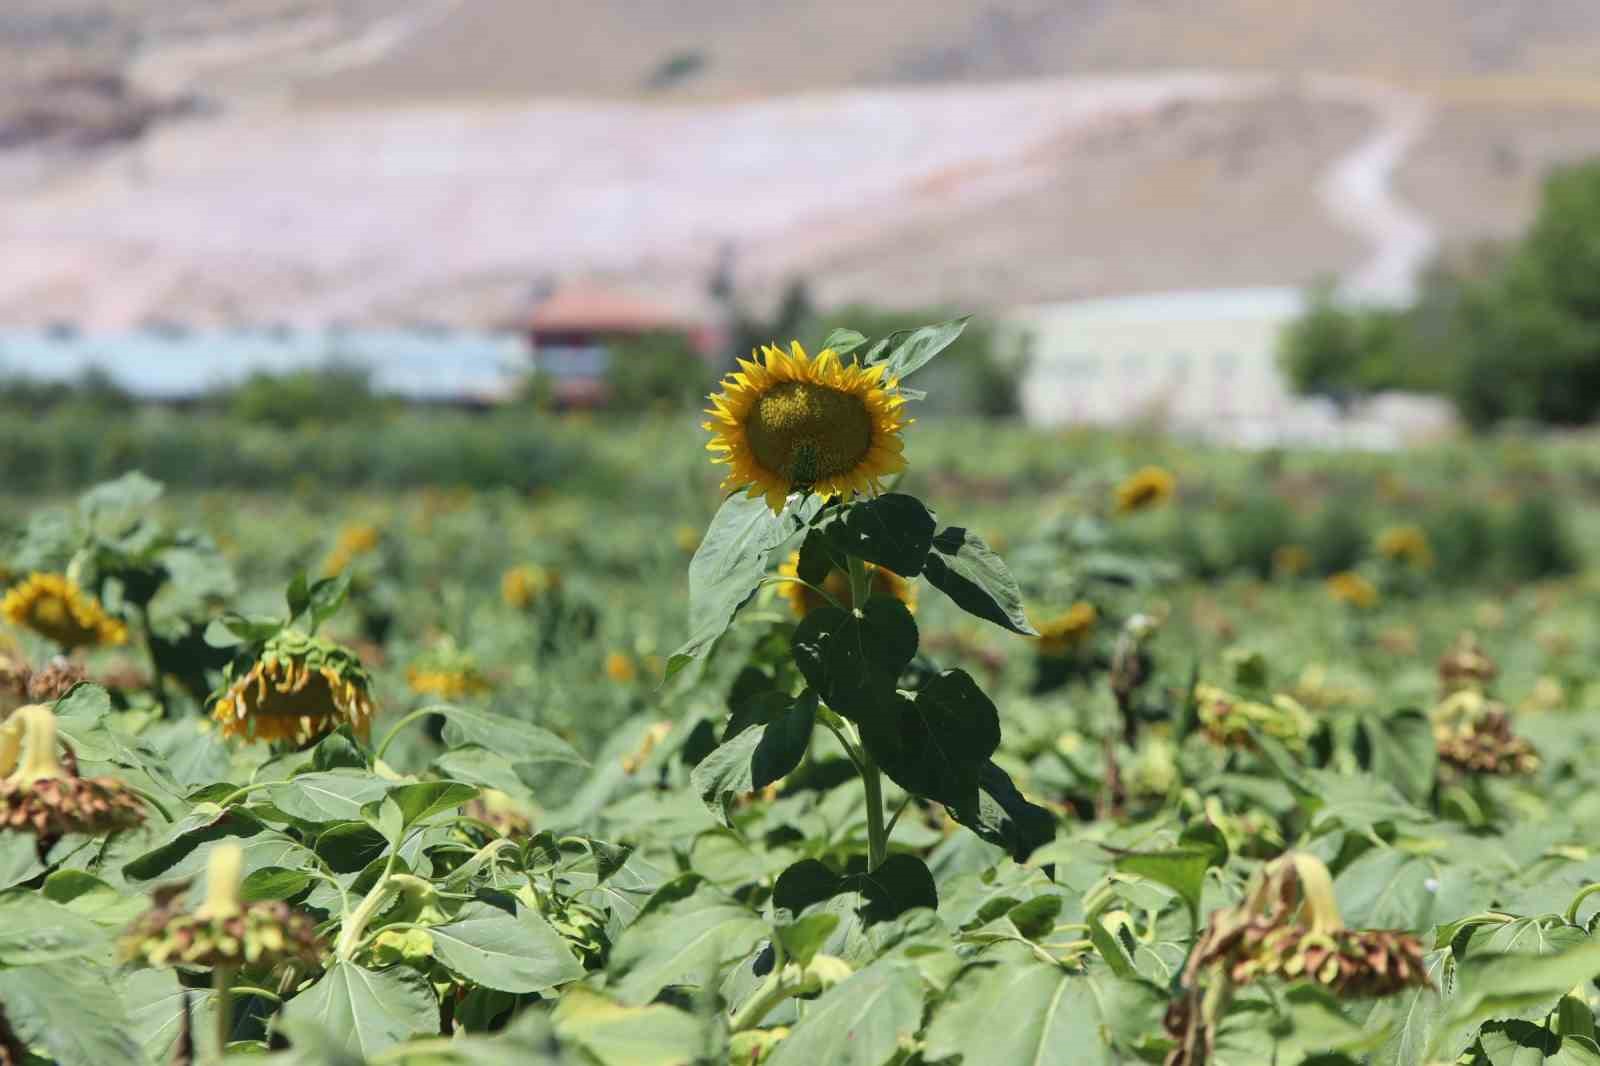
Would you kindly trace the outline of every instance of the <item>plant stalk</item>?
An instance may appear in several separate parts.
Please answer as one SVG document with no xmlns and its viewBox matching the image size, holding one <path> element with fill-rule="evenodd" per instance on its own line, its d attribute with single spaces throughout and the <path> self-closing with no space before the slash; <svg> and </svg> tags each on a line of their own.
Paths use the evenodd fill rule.
<svg viewBox="0 0 1600 1066">
<path fill-rule="evenodd" d="M 224 1061 L 232 1030 L 231 985 L 234 974 L 231 966 L 216 966 L 213 971 L 213 984 L 215 993 L 216 1033 L 216 1060 L 219 1064 Z"/>
<path fill-rule="evenodd" d="M 884 818 L 881 771 L 864 741 L 858 748 L 859 762 L 858 767 L 864 788 L 867 808 L 868 858 L 868 873 L 874 872 L 883 863 L 887 855 L 888 835 Z M 848 557 L 848 568 L 853 606 L 858 612 L 864 608 L 870 595 L 870 581 L 864 561 L 852 555 Z"/>
</svg>

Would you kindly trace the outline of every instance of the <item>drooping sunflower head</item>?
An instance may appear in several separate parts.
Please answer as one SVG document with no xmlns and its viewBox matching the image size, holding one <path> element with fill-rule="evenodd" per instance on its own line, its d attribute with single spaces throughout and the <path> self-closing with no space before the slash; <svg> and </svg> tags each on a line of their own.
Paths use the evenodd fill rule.
<svg viewBox="0 0 1600 1066">
<path fill-rule="evenodd" d="M 109 615 L 98 600 L 84 591 L 70 578 L 61 574 L 35 572 L 11 588 L 0 602 L 0 614 L 11 624 L 31 630 L 53 641 L 68 651 L 81 647 L 124 644 L 129 633 L 125 624 Z"/>
<path fill-rule="evenodd" d="M 1407 524 L 1388 528 L 1382 531 L 1377 539 L 1376 546 L 1380 555 L 1389 560 L 1402 563 L 1417 569 L 1429 569 L 1434 563 L 1434 554 L 1426 533 L 1420 526 Z"/>
<path fill-rule="evenodd" d="M 894 599 L 906 605 L 909 610 L 915 613 L 917 597 L 915 584 L 886 568 L 867 562 L 865 566 L 869 578 L 871 596 Z M 795 580 L 787 580 L 780 586 L 796 617 L 803 618 L 812 611 L 827 605 L 827 600 L 812 588 Z M 819 586 L 837 602 L 848 605 L 851 597 L 848 573 L 837 568 L 832 568 Z M 779 570 L 780 576 L 796 580 L 799 575 L 799 552 L 793 552 Z"/>
<path fill-rule="evenodd" d="M 1059 658 L 1066 655 L 1085 640 L 1093 630 L 1098 620 L 1098 609 L 1088 601 L 1078 601 L 1064 612 L 1052 618 L 1034 622 L 1040 635 L 1037 639 L 1038 650 L 1043 656 Z"/>
<path fill-rule="evenodd" d="M 416 694 L 450 700 L 481 694 L 490 691 L 492 684 L 479 668 L 475 656 L 461 650 L 452 642 L 446 642 L 433 649 L 406 669 L 409 688 Z"/>
<path fill-rule="evenodd" d="M 363 737 L 369 732 L 374 710 L 369 676 L 354 653 L 330 641 L 285 628 L 268 640 L 257 655 L 236 660 L 225 668 L 222 688 L 213 694 L 213 715 L 225 737 L 242 736 L 268 741 L 285 740 L 304 741 L 331 731 L 347 721 Z"/>
<path fill-rule="evenodd" d="M 506 605 L 516 610 L 525 610 L 560 587 L 561 579 L 558 571 L 531 564 L 522 564 L 510 568 L 503 574 L 501 584 L 502 598 Z"/>
<path fill-rule="evenodd" d="M 909 423 L 903 413 L 904 399 L 895 380 L 885 380 L 885 367 L 843 363 L 831 348 L 809 357 L 797 341 L 788 353 L 767 345 L 755 359 L 739 361 L 740 371 L 724 379 L 721 392 L 711 396 L 710 419 L 703 426 L 714 435 L 706 447 L 715 455 L 713 462 L 729 465 L 724 490 L 746 489 L 749 496 L 763 496 L 774 513 L 781 511 L 790 492 L 806 489 L 827 497 L 882 491 L 881 478 L 906 468 L 900 431 Z"/>
<path fill-rule="evenodd" d="M 1121 483 L 1115 490 L 1115 504 L 1118 513 L 1126 514 L 1157 506 L 1171 499 L 1175 493 L 1177 484 L 1175 476 L 1163 467 L 1147 466 L 1137 471 Z"/>
<path fill-rule="evenodd" d="M 123 958 L 153 966 L 238 967 L 269 970 L 283 963 L 294 963 L 309 970 L 318 967 L 321 951 L 312 919 L 281 901 L 242 902 L 240 898 L 242 848 L 230 842 L 213 845 L 208 860 L 206 900 L 191 911 L 181 894 L 141 916 L 122 938 L 120 948 Z"/>
<path fill-rule="evenodd" d="M 1369 609 L 1376 605 L 1378 598 L 1378 589 L 1365 577 L 1350 570 L 1331 575 L 1326 580 L 1325 585 L 1330 596 L 1339 602 L 1358 609 Z"/>
<path fill-rule="evenodd" d="M 115 778 L 82 778 L 64 768 L 56 754 L 57 735 L 54 715 L 50 708 L 37 703 L 16 709 L 0 727 L 0 766 L 7 774 L 0 782 L 0 831 L 28 832 L 38 838 L 41 857 L 56 840 L 69 833 L 104 834 L 138 826 L 144 819 L 143 804 L 135 793 Z"/>
</svg>

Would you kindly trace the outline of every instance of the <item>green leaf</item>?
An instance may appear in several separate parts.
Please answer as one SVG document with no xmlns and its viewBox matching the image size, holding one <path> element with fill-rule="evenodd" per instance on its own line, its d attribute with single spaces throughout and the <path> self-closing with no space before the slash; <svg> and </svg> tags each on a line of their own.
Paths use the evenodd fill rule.
<svg viewBox="0 0 1600 1066">
<path fill-rule="evenodd" d="M 1026 799 L 1001 767 L 991 760 L 979 770 L 976 809 L 949 808 L 951 816 L 982 839 L 1005 849 L 1016 862 L 1024 862 L 1039 848 L 1055 840 L 1057 819 L 1049 810 Z"/>
<path fill-rule="evenodd" d="M 688 1066 L 707 1061 L 708 1030 L 697 1017 L 685 1011 L 661 1003 L 642 1007 L 620 1005 L 589 989 L 580 986 L 563 995 L 553 1014 L 557 1035 L 577 1046 L 605 1066 Z"/>
<path fill-rule="evenodd" d="M 121 997 L 113 992 L 119 985 L 110 973 L 82 959 L 18 968 L 0 968 L 0 999 L 11 1027 L 23 1043 L 41 1048 L 59 1066 L 97 1066 L 141 1062 L 141 1045 L 135 1038 Z"/>
<path fill-rule="evenodd" d="M 767 934 L 767 925 L 756 914 L 691 873 L 666 884 L 653 895 L 636 920 L 614 944 L 610 965 L 613 991 L 624 1004 L 638 1006 L 652 1001 L 665 986 L 681 983 L 716 985 L 725 968 L 746 957 Z"/>
<path fill-rule="evenodd" d="M 1036 1066 L 1091 1066 L 1121 1062 L 1108 1039 L 1103 1007 L 1087 978 L 1030 957 L 995 965 L 980 964 L 969 967 L 956 981 L 928 1027 L 926 1057 L 931 1062 L 961 1056 L 963 1063 L 1027 1063 Z"/>
<path fill-rule="evenodd" d="M 924 573 L 928 581 L 950 598 L 958 607 L 970 614 L 1018 634 L 1029 636 L 1038 635 L 1025 613 L 1020 587 L 1001 558 L 977 535 L 961 527 L 948 527 L 938 533 L 925 560 Z"/>
<path fill-rule="evenodd" d="M 109 933 L 94 922 L 64 905 L 33 894 L 12 893 L 0 898 L 0 964 L 9 967 L 30 966 L 67 960 L 99 952 L 109 944 Z"/>
<path fill-rule="evenodd" d="M 1537 1020 L 1555 1008 L 1564 993 L 1600 974 L 1600 942 L 1592 941 L 1559 954 L 1535 955 L 1520 954 L 1472 956 L 1458 964 L 1455 994 L 1447 1005 L 1445 1016 L 1430 1045 L 1430 1059 L 1453 1058 L 1464 1048 L 1479 1025 L 1491 1019 Z"/>
<path fill-rule="evenodd" d="M 775 882 L 772 901 L 780 920 L 791 921 L 811 906 L 843 897 L 851 912 L 868 924 L 890 920 L 917 907 L 938 908 L 937 890 L 931 872 L 921 859 L 905 853 L 889 855 L 875 871 L 838 874 L 816 859 L 801 860 L 784 871 Z"/>
<path fill-rule="evenodd" d="M 545 729 L 509 716 L 480 708 L 441 705 L 432 709 L 446 718 L 442 734 L 445 744 L 449 747 L 474 744 L 505 756 L 515 764 L 554 762 L 586 767 L 589 762 L 564 740 Z"/>
<path fill-rule="evenodd" d="M 37 841 L 30 833 L 0 833 L 0 891 L 30 880 L 48 868 L 39 860 Z"/>
<path fill-rule="evenodd" d="M 976 812 L 980 774 L 997 748 L 1001 738 L 998 711 L 965 670 L 952 669 L 928 679 L 911 699 L 897 693 L 875 713 L 860 716 L 862 742 L 883 770 L 898 786 L 915 795 L 931 798 L 963 812 Z"/>
<path fill-rule="evenodd" d="M 822 506 L 822 500 L 814 495 L 786 508 L 782 514 L 774 515 L 762 497 L 749 497 L 740 492 L 727 498 L 713 519 L 689 566 L 689 640 L 670 656 L 666 673 L 668 680 L 686 665 L 704 656 L 727 629 L 737 611 L 749 601 L 767 573 L 773 552 L 806 525 Z"/>
<path fill-rule="evenodd" d="M 279 868 L 263 867 L 252 872 L 243 879 L 240 889 L 240 897 L 245 902 L 286 900 L 298 895 L 310 885 L 313 879 L 311 875 L 302 871 Z"/>
<path fill-rule="evenodd" d="M 402 817 L 401 826 L 402 832 L 441 813 L 454 810 L 478 796 L 480 790 L 474 786 L 458 782 L 442 781 L 431 781 L 404 785 L 391 789 L 387 798 L 399 808 Z"/>
<path fill-rule="evenodd" d="M 836 914 L 819 911 L 777 928 L 777 936 L 783 947 L 786 959 L 803 967 L 811 961 L 839 924 L 841 918 Z"/>
<path fill-rule="evenodd" d="M 57 869 L 46 878 L 40 890 L 44 898 L 63 906 L 100 926 L 120 932 L 148 907 L 147 901 L 141 896 L 125 895 L 100 878 L 81 870 L 73 869 Z"/>
<path fill-rule="evenodd" d="M 923 1009 L 922 979 L 915 965 L 899 960 L 886 960 L 872 964 L 831 989 L 807 1007 L 803 1018 L 774 1050 L 766 1066 L 886 1066 L 904 1042 L 909 1042 L 920 1026 Z"/>
<path fill-rule="evenodd" d="M 438 959 L 463 977 L 485 987 L 513 993 L 541 992 L 582 977 L 585 971 L 559 933 L 538 913 L 524 909 L 517 917 L 486 903 L 468 902 L 451 922 L 428 929 Z"/>
<path fill-rule="evenodd" d="M 853 556 L 883 567 L 905 578 L 912 578 L 921 573 L 933 540 L 936 524 L 934 516 L 920 500 L 907 494 L 889 493 L 859 500 L 830 513 L 829 519 L 822 528 L 835 558 Z"/>
<path fill-rule="evenodd" d="M 1127 851 L 1109 849 L 1115 856 L 1115 867 L 1119 872 L 1146 878 L 1172 889 L 1185 901 L 1192 917 L 1198 920 L 1198 912 L 1206 872 L 1216 858 L 1216 851 L 1208 845 L 1194 845 L 1155 851 Z"/>
<path fill-rule="evenodd" d="M 388 790 L 387 783 L 364 771 L 334 770 L 301 774 L 276 784 L 264 791 L 274 807 L 291 817 L 315 824 L 352 821 L 360 818 L 362 806 L 382 798 Z"/>
<path fill-rule="evenodd" d="M 311 1024 L 326 1034 L 345 1052 L 366 1058 L 413 1037 L 439 1034 L 439 1003 L 425 975 L 404 965 L 379 972 L 346 961 L 334 963 L 315 984 L 296 995 L 285 1005 L 281 1016 L 285 1022 Z"/>
<path fill-rule="evenodd" d="M 202 1027 L 198 1014 L 206 995 L 203 991 L 186 990 L 179 982 L 175 970 L 145 968 L 128 973 L 121 981 L 122 996 L 127 1010 L 130 1036 L 143 1048 L 147 1060 L 154 1063 L 170 1063 L 172 1049 L 181 1032 L 185 995 L 189 997 L 192 1023 L 198 1034 Z"/>
<path fill-rule="evenodd" d="M 691 782 L 710 812 L 723 826 L 728 826 L 726 800 L 764 788 L 796 770 L 808 749 L 814 727 L 817 700 L 807 692 L 799 697 L 784 697 L 771 714 L 770 720 L 744 729 L 712 751 L 691 772 Z"/>
<path fill-rule="evenodd" d="M 1361 721 L 1357 738 L 1357 756 L 1366 770 L 1379 779 L 1393 783 L 1406 799 L 1414 803 L 1425 803 L 1434 788 L 1438 760 L 1437 745 L 1430 718 L 1421 711 L 1407 708 L 1387 717 L 1369 716 Z"/>
<path fill-rule="evenodd" d="M 885 597 L 873 597 L 860 613 L 827 606 L 812 610 L 796 628 L 792 640 L 793 659 L 810 686 L 832 710 L 858 721 L 877 712 L 892 697 L 900 674 L 915 656 L 918 644 L 917 627 L 905 604 Z"/>
<path fill-rule="evenodd" d="M 1547 1030 L 1542 1026 L 1526 1021 L 1505 1021 L 1485 1024 L 1478 1043 L 1491 1066 L 1600 1066 L 1600 1050 L 1592 1038 L 1577 1036 L 1563 1037 Z"/>
<path fill-rule="evenodd" d="M 883 362 L 887 364 L 885 378 L 902 381 L 937 356 L 960 337 L 971 316 L 962 317 L 908 331 L 897 331 L 867 354 L 867 363 Z"/>
</svg>

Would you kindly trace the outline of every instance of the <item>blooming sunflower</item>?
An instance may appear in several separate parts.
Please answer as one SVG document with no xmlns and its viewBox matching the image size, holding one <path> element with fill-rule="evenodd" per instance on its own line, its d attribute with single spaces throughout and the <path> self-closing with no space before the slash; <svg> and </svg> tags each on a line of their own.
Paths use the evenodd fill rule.
<svg viewBox="0 0 1600 1066">
<path fill-rule="evenodd" d="M 447 641 L 407 668 L 408 685 L 414 693 L 449 700 L 480 694 L 488 691 L 493 687 L 477 665 L 475 657 L 458 649 L 453 642 Z"/>
<path fill-rule="evenodd" d="M 1326 580 L 1325 584 L 1330 596 L 1339 602 L 1361 609 L 1368 609 L 1376 605 L 1378 598 L 1378 591 L 1371 581 L 1359 574 L 1349 571 L 1344 571 L 1330 576 Z"/>
<path fill-rule="evenodd" d="M 1078 601 L 1062 614 L 1034 624 L 1040 635 L 1037 639 L 1037 645 L 1040 653 L 1049 657 L 1062 657 L 1086 639 L 1098 621 L 1098 609 L 1088 601 Z"/>
<path fill-rule="evenodd" d="M 746 487 L 748 496 L 764 495 L 774 514 L 781 511 L 790 492 L 809 489 L 825 496 L 882 491 L 881 478 L 906 468 L 900 431 L 909 423 L 903 416 L 904 399 L 894 379 L 885 380 L 885 365 L 844 364 L 832 349 L 824 349 L 811 359 L 796 341 L 788 353 L 770 345 L 763 348 L 760 359 L 739 360 L 741 371 L 724 378 L 721 392 L 712 396 L 705 429 L 714 434 L 706 449 L 716 454 L 713 462 L 731 467 L 722 487 L 728 491 Z"/>
<path fill-rule="evenodd" d="M 1383 530 L 1377 539 L 1376 546 L 1380 556 L 1396 562 L 1401 562 L 1418 569 L 1428 569 L 1433 565 L 1434 557 L 1432 547 L 1424 530 L 1415 525 L 1400 525 Z"/>
<path fill-rule="evenodd" d="M 359 735 L 367 735 L 374 712 L 370 678 L 353 652 L 332 642 L 286 628 L 269 639 L 256 657 L 237 659 L 225 668 L 222 688 L 212 695 L 214 719 L 219 723 L 224 737 L 245 736 L 267 741 L 291 739 L 303 741 L 332 731 L 347 720 Z"/>
<path fill-rule="evenodd" d="M 559 572 L 535 565 L 525 564 L 512 567 L 503 574 L 501 584 L 502 600 L 510 607 L 517 610 L 526 610 L 544 596 L 560 588 L 561 580 Z"/>
<path fill-rule="evenodd" d="M 887 569 L 872 563 L 865 563 L 871 595 L 898 600 L 914 613 L 916 606 L 916 587 L 914 583 Z M 785 581 L 781 587 L 796 617 L 803 618 L 817 608 L 828 605 L 826 600 L 812 588 L 795 580 Z M 819 586 L 839 603 L 848 603 L 851 595 L 848 573 L 833 567 Z M 796 550 L 780 568 L 780 575 L 787 578 L 799 579 L 799 554 Z"/>
<path fill-rule="evenodd" d="M 125 624 L 109 615 L 98 600 L 85 592 L 70 578 L 61 574 L 35 572 L 9 590 L 0 602 L 0 613 L 12 624 L 32 630 L 54 641 L 66 650 L 87 646 L 118 645 L 126 642 L 128 634 Z"/>
<path fill-rule="evenodd" d="M 620 684 L 630 683 L 636 680 L 638 676 L 638 669 L 632 657 L 623 652 L 615 651 L 609 653 L 605 661 L 604 667 L 606 674 L 611 681 Z"/>
<path fill-rule="evenodd" d="M 1148 466 L 1137 471 L 1121 483 L 1115 490 L 1116 509 L 1118 513 L 1131 513 L 1159 505 L 1172 498 L 1176 490 L 1176 478 L 1172 473 L 1162 467 Z"/>
<path fill-rule="evenodd" d="M 371 553 L 379 546 L 381 535 L 377 527 L 366 523 L 353 523 L 345 526 L 341 531 L 335 546 L 323 564 L 324 574 L 335 576 L 344 571 L 357 557 Z"/>
</svg>

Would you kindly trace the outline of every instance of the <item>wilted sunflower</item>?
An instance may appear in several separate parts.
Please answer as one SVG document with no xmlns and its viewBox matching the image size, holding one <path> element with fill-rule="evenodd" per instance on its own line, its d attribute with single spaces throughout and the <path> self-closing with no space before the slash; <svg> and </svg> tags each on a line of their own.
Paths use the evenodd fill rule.
<svg viewBox="0 0 1600 1066">
<path fill-rule="evenodd" d="M 1215 685 L 1198 683 L 1194 691 L 1198 721 L 1205 736 L 1219 747 L 1249 749 L 1255 746 L 1257 735 L 1269 736 L 1295 751 L 1303 751 L 1316 729 L 1316 720 L 1300 703 L 1286 695 L 1275 695 L 1270 704 L 1241 698 Z"/>
<path fill-rule="evenodd" d="M 502 598 L 506 605 L 518 610 L 524 610 L 560 587 L 561 581 L 559 572 L 535 565 L 525 564 L 509 568 L 502 577 L 501 586 Z"/>
<path fill-rule="evenodd" d="M 1414 525 L 1401 525 L 1384 529 L 1377 538 L 1376 547 L 1379 554 L 1389 560 L 1402 563 L 1417 569 L 1430 569 L 1434 562 L 1434 554 L 1427 535 L 1421 527 Z"/>
<path fill-rule="evenodd" d="M 1361 575 L 1351 571 L 1344 571 L 1332 575 L 1326 579 L 1325 586 L 1330 596 L 1337 601 L 1359 609 L 1369 609 L 1376 605 L 1378 598 L 1378 591 L 1371 581 Z"/>
<path fill-rule="evenodd" d="M 367 735 L 374 713 L 370 678 L 354 653 L 336 643 L 285 628 L 269 639 L 255 658 L 236 659 L 225 668 L 222 688 L 213 694 L 213 715 L 225 737 L 244 736 L 266 741 L 289 740 L 304 741 L 335 729 L 348 721 L 359 735 Z"/>
<path fill-rule="evenodd" d="M 916 587 L 914 583 L 887 569 L 872 563 L 865 563 L 871 595 L 898 600 L 914 613 L 916 606 Z M 781 588 L 795 615 L 802 618 L 820 607 L 828 606 L 827 601 L 812 588 L 795 580 L 784 581 Z M 837 568 L 832 568 L 819 586 L 839 604 L 849 604 L 851 596 L 849 577 L 846 572 Z M 799 575 L 799 554 L 796 550 L 779 569 L 780 576 L 796 580 Z"/>
<path fill-rule="evenodd" d="M 773 346 L 763 347 L 760 360 L 739 360 L 741 371 L 724 378 L 721 392 L 714 395 L 705 428 L 714 434 L 706 448 L 717 455 L 712 461 L 730 466 L 723 490 L 746 488 L 749 496 L 763 495 L 774 514 L 781 511 L 789 494 L 806 488 L 826 497 L 882 491 L 881 478 L 906 468 L 900 431 L 909 423 L 903 416 L 904 399 L 895 380 L 885 380 L 885 365 L 844 364 L 832 349 L 824 349 L 813 359 L 794 341 L 788 354 Z"/>
<path fill-rule="evenodd" d="M 242 849 L 235 843 L 214 844 L 208 859 L 205 903 L 190 912 L 184 907 L 181 895 L 141 916 L 123 938 L 120 949 L 124 958 L 159 967 L 180 965 L 208 968 L 271 968 L 290 961 L 312 970 L 319 965 L 320 951 L 312 919 L 280 901 L 261 901 L 244 905 L 240 899 Z"/>
<path fill-rule="evenodd" d="M 58 838 L 70 832 L 99 835 L 137 826 L 144 820 L 143 806 L 138 796 L 115 778 L 85 779 L 67 771 L 56 756 L 56 718 L 49 707 L 36 703 L 15 710 L 0 727 L 0 771 L 8 774 L 0 784 L 0 831 L 26 831 L 36 836 L 41 859 Z"/>
<path fill-rule="evenodd" d="M 1121 483 L 1115 490 L 1116 509 L 1118 513 L 1131 513 L 1159 505 L 1171 499 L 1176 491 L 1176 479 L 1172 473 L 1162 467 L 1146 466 L 1133 474 Z"/>
<path fill-rule="evenodd" d="M 1064 612 L 1051 618 L 1035 622 L 1035 627 L 1038 631 L 1037 646 L 1039 653 L 1048 657 L 1058 658 L 1066 655 L 1085 641 L 1094 629 L 1099 617 L 1097 607 L 1086 601 L 1077 601 Z"/>
<path fill-rule="evenodd" d="M 35 572 L 9 590 L 0 602 L 0 613 L 12 624 L 32 630 L 56 642 L 65 650 L 88 646 L 119 645 L 126 642 L 128 634 L 125 624 L 109 615 L 97 599 L 86 593 L 70 578 L 61 574 Z"/>
</svg>

